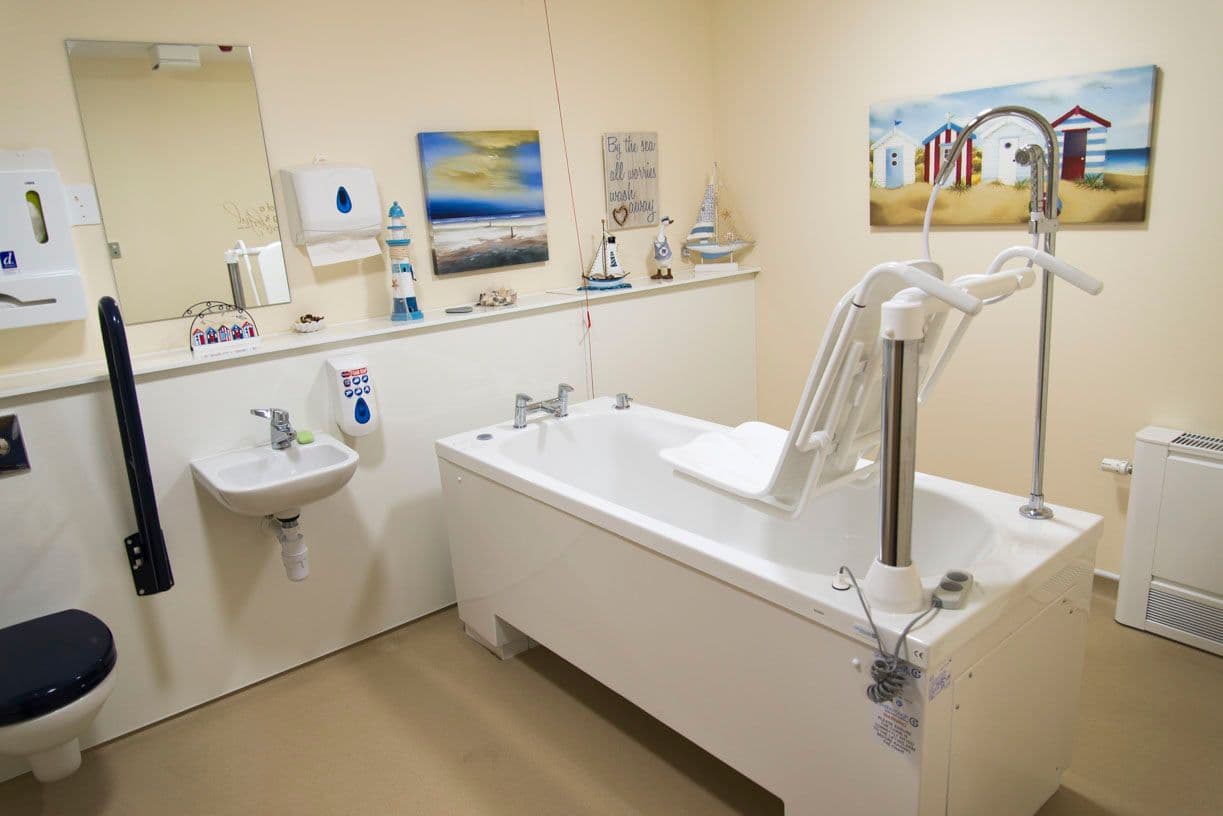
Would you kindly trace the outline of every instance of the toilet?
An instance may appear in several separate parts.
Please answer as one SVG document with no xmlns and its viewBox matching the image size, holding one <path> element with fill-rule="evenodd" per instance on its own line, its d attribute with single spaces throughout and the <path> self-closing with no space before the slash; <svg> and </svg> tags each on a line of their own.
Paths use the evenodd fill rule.
<svg viewBox="0 0 1223 816">
<path fill-rule="evenodd" d="M 62 779 L 77 770 L 81 763 L 79 735 L 92 721 L 114 688 L 116 654 L 113 635 L 104 622 L 86 612 L 72 608 L 0 629 L 0 753 L 27 757 L 36 779 L 46 782 Z"/>
</svg>

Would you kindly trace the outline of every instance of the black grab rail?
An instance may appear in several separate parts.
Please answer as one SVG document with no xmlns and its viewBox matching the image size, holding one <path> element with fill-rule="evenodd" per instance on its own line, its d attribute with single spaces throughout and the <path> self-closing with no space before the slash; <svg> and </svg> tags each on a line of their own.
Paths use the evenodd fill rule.
<svg viewBox="0 0 1223 816">
<path fill-rule="evenodd" d="M 124 324 L 117 302 L 109 296 L 100 299 L 98 306 L 99 319 L 134 511 L 138 527 L 137 532 L 124 539 L 138 596 L 167 591 L 175 584 L 160 522 Z"/>
</svg>

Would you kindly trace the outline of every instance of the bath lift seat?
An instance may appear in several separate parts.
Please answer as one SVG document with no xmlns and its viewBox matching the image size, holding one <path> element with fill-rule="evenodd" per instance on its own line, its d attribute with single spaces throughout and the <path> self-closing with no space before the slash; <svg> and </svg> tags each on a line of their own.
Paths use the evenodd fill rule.
<svg viewBox="0 0 1223 816">
<path fill-rule="evenodd" d="M 1053 256 L 1030 247 L 1015 246 L 1000 253 L 985 273 L 962 276 L 949 284 L 943 281 L 940 266 L 932 261 L 889 262 L 874 268 L 835 307 L 788 430 L 755 420 L 730 430 L 706 433 L 682 446 L 661 450 L 660 455 L 679 472 L 708 486 L 797 515 L 811 498 L 876 470 L 877 463 L 864 458 L 879 446 L 881 429 L 882 331 L 894 336 L 898 326 L 921 341 L 918 366 L 920 401 L 924 401 L 982 302 L 994 302 L 1034 283 L 1033 262 L 1084 288 L 1098 283 Z M 966 313 L 949 341 L 936 351 L 939 338 L 951 307 Z M 1011 259 L 1027 259 L 1030 265 L 1003 271 L 1002 266 Z"/>
</svg>

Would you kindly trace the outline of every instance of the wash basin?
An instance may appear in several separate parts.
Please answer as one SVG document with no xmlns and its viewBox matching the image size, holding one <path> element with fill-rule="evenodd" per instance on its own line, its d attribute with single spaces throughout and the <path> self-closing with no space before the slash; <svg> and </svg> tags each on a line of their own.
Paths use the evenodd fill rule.
<svg viewBox="0 0 1223 816">
<path fill-rule="evenodd" d="M 327 434 L 318 433 L 311 444 L 293 444 L 285 450 L 277 450 L 266 444 L 227 452 L 195 460 L 190 463 L 194 478 L 224 506 L 235 513 L 252 516 L 274 515 L 326 497 L 338 491 L 352 478 L 359 460 L 358 453 Z"/>
</svg>

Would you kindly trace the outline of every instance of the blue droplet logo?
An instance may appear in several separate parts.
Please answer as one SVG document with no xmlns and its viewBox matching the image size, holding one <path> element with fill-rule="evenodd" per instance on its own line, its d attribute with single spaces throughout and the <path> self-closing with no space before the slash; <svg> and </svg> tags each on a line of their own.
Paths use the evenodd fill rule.
<svg viewBox="0 0 1223 816">
<path fill-rule="evenodd" d="M 356 403 L 355 408 L 355 419 L 360 424 L 365 424 L 369 422 L 371 418 L 371 413 L 367 403 L 363 398 L 359 398 Z"/>
<path fill-rule="evenodd" d="M 349 193 L 343 185 L 338 188 L 336 199 L 336 205 L 339 212 L 344 213 L 350 212 L 352 208 L 352 202 Z"/>
</svg>

